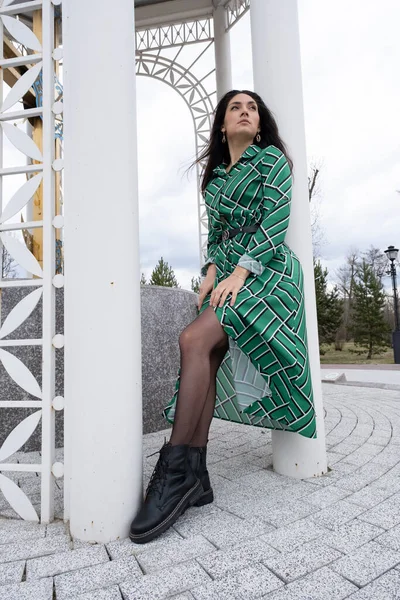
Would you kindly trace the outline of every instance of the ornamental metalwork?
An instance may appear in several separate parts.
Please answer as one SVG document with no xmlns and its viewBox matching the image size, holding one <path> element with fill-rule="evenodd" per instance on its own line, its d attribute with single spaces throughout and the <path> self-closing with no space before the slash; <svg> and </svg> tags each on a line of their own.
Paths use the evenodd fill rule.
<svg viewBox="0 0 400 600">
<path fill-rule="evenodd" d="M 249 10 L 250 6 L 250 0 L 230 0 L 225 6 L 227 13 L 227 31 Z"/>
<path fill-rule="evenodd" d="M 12 4 L 13 0 L 3 0 L 0 12 L 0 79 L 0 169 L 1 189 L 4 190 L 4 179 L 23 174 L 27 179 L 13 195 L 3 209 L 2 197 L 0 197 L 0 264 L 4 248 L 19 269 L 20 279 L 0 279 L 0 291 L 9 288 L 26 288 L 26 292 L 3 321 L 0 328 L 0 361 L 4 370 L 21 392 L 22 399 L 0 401 L 0 408 L 32 409 L 6 437 L 0 448 L 0 490 L 11 508 L 21 518 L 34 521 L 50 522 L 54 515 L 54 477 L 62 475 L 63 465 L 55 462 L 55 410 L 63 406 L 62 400 L 55 398 L 55 348 L 63 348 L 64 336 L 55 332 L 55 288 L 63 286 L 63 276 L 55 273 L 56 228 L 62 227 L 62 217 L 55 214 L 55 174 L 62 169 L 62 162 L 55 160 L 55 114 L 62 113 L 62 105 L 56 105 L 54 38 L 54 4 L 60 4 L 55 0 L 36 0 L 30 3 Z M 17 339 L 16 331 L 34 311 L 38 303 L 42 303 L 42 335 L 36 339 Z M 38 460 L 30 464 L 15 456 L 41 424 L 42 449 Z M 22 223 L 14 220 L 40 189 L 43 195 L 42 220 Z M 40 106 L 18 110 L 13 107 L 25 97 L 39 76 L 42 76 L 42 101 Z M 41 348 L 41 378 L 36 378 L 18 352 L 21 347 Z M 39 262 L 27 245 L 23 230 L 38 228 L 43 231 L 43 262 Z M 26 157 L 25 164 L 5 168 L 3 162 L 3 144 L 5 136 L 9 143 Z M 40 503 L 31 501 L 26 494 L 23 477 L 30 473 L 40 476 Z M 28 118 L 42 117 L 42 132 L 40 145 L 18 124 Z M 23 67 L 6 97 L 2 98 L 3 78 L 6 70 Z M 41 14 L 41 42 L 25 21 L 33 11 Z M 14 58 L 3 58 L 3 38 L 13 39 L 16 52 Z"/>
<path fill-rule="evenodd" d="M 196 156 L 200 155 L 205 148 L 210 135 L 216 98 L 215 67 L 207 71 L 204 66 L 202 59 L 208 53 L 214 54 L 214 41 L 208 37 L 204 40 L 197 40 L 198 51 L 195 57 L 187 64 L 183 64 L 178 59 L 183 59 L 182 54 L 183 44 L 176 44 L 176 54 L 171 58 L 163 55 L 164 46 L 145 50 L 137 50 L 136 57 L 136 75 L 150 77 L 162 81 L 177 91 L 187 105 L 192 117 L 195 137 L 195 148 Z M 206 250 L 208 227 L 208 221 L 203 197 L 200 191 L 201 168 L 205 166 L 203 161 L 196 165 L 199 242 L 200 265 L 204 263 L 204 255 Z M 171 41 L 177 37 L 171 37 L 168 41 L 168 49 L 172 47 Z M 209 21 L 209 31 L 213 30 L 212 25 Z M 186 23 L 189 31 L 190 23 Z"/>
<path fill-rule="evenodd" d="M 192 73 L 201 71 L 201 59 L 206 52 L 210 50 L 214 53 L 214 31 L 212 17 L 148 28 L 136 30 L 136 57 L 137 75 L 150 77 L 161 80 L 175 89 L 185 101 L 190 111 L 194 125 L 196 157 L 204 150 L 210 136 L 213 117 L 216 104 L 216 87 L 215 68 L 196 78 Z M 200 191 L 201 177 L 202 173 L 199 167 L 204 169 L 205 165 L 203 161 L 196 165 L 199 234 L 200 268 L 204 262 L 206 250 L 208 231 L 208 221 L 203 197 Z M 250 0 L 230 0 L 224 4 L 226 19 L 226 30 L 230 29 L 250 8 Z M 196 57 L 187 65 L 177 61 L 184 46 L 190 44 L 199 44 L 199 51 Z M 177 52 L 173 59 L 163 56 L 163 50 L 177 47 Z"/>
<path fill-rule="evenodd" d="M 180 45 L 212 40 L 213 39 L 212 28 L 212 22 L 209 18 L 181 23 L 168 25 L 136 31 L 136 47 L 137 51 L 142 51 L 151 49 L 166 48 Z"/>
</svg>

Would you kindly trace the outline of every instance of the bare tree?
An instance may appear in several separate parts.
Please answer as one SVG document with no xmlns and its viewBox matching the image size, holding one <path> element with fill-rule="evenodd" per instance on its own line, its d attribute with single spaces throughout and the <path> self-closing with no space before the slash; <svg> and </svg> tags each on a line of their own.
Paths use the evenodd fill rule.
<svg viewBox="0 0 400 600">
<path fill-rule="evenodd" d="M 320 207 L 322 196 L 320 185 L 319 186 L 320 180 L 319 178 L 322 164 L 322 162 L 317 163 L 316 161 L 312 161 L 310 165 L 310 173 L 308 177 L 308 184 L 310 208 L 311 223 L 313 252 L 314 260 L 317 260 L 321 255 L 321 249 L 326 242 L 325 235 L 321 225 Z"/>
<path fill-rule="evenodd" d="M 336 277 L 338 284 L 340 290 L 344 298 L 352 299 L 353 295 L 354 280 L 355 272 L 360 260 L 360 252 L 356 247 L 351 247 L 348 252 L 346 256 L 346 263 L 337 269 L 336 273 Z"/>
<path fill-rule="evenodd" d="M 368 265 L 370 266 L 374 274 L 381 283 L 383 278 L 386 274 L 388 267 L 388 260 L 385 254 L 379 249 L 371 245 L 367 251 L 363 252 L 363 257 Z"/>
<path fill-rule="evenodd" d="M 386 294 L 386 301 L 384 309 L 384 314 L 386 323 L 387 323 L 390 328 L 392 332 L 395 328 L 395 321 L 394 306 L 394 302 L 393 297 Z"/>
<path fill-rule="evenodd" d="M 4 245 L 2 247 L 1 259 L 2 277 L 6 279 L 12 278 L 16 278 L 18 275 L 18 264 L 10 255 Z M 30 252 L 33 252 L 33 235 L 26 229 L 22 229 L 21 232 L 26 246 Z M 24 221 L 23 215 L 21 215 L 21 223 L 25 222 Z"/>
<path fill-rule="evenodd" d="M 342 327 L 339 333 L 345 340 L 349 340 L 349 330 L 351 323 L 351 318 L 354 296 L 354 286 L 356 270 L 358 268 L 360 261 L 360 253 L 358 249 L 354 247 L 350 248 L 346 257 L 346 263 L 336 270 L 336 279 L 343 301 L 343 316 Z"/>
<path fill-rule="evenodd" d="M 309 198 L 310 203 L 313 197 L 314 196 L 319 195 L 320 190 L 317 184 L 317 180 L 320 170 L 316 164 L 312 163 L 310 167 L 310 175 L 308 176 Z"/>
<path fill-rule="evenodd" d="M 10 254 L 9 254 L 7 250 L 3 245 L 2 252 L 2 278 L 6 279 L 15 278 L 17 273 L 17 264 Z"/>
</svg>

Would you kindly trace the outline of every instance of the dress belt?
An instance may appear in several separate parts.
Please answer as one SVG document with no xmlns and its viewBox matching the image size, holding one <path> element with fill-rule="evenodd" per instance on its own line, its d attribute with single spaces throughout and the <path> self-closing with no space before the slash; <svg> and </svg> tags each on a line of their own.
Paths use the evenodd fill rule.
<svg viewBox="0 0 400 600">
<path fill-rule="evenodd" d="M 243 232 L 248 233 L 254 232 L 258 230 L 259 226 L 260 225 L 251 225 L 249 226 L 245 226 L 236 228 L 232 228 L 224 230 L 222 234 L 222 239 L 225 240 L 229 239 Z"/>
</svg>

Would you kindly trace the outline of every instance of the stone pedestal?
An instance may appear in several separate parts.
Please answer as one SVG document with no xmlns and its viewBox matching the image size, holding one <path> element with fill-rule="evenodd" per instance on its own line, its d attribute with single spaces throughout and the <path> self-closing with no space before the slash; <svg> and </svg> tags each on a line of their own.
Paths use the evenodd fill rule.
<svg viewBox="0 0 400 600">
<path fill-rule="evenodd" d="M 141 287 L 142 380 L 143 384 L 143 432 L 147 433 L 166 428 L 168 424 L 160 413 L 173 395 L 180 358 L 178 341 L 180 332 L 197 316 L 197 295 L 187 290 L 146 285 Z M 41 385 L 41 347 L 10 347 L 6 349 L 22 360 Z M 41 338 L 42 303 L 40 302 L 33 313 L 21 326 L 5 339 Z M 0 445 L 16 425 L 37 409 L 21 408 L 1 409 L 0 430 Z M 0 400 L 23 400 L 36 399 L 25 392 L 11 379 L 0 363 Z M 1 291 L 1 301 L 0 318 L 1 324 L 15 305 L 35 288 L 8 288 Z M 59 348 L 56 352 L 56 394 L 63 396 L 64 364 L 64 350 Z M 64 333 L 63 318 L 64 306 L 62 289 L 57 289 L 56 294 L 56 333 Z M 27 452 L 40 450 L 41 440 L 40 423 L 37 429 L 22 449 Z M 63 410 L 56 413 L 56 448 L 63 447 Z"/>
</svg>

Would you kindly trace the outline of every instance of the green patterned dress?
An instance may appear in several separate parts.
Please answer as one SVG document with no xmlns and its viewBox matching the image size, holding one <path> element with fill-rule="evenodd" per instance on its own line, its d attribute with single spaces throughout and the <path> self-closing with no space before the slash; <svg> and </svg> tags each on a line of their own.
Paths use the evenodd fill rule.
<svg viewBox="0 0 400 600">
<path fill-rule="evenodd" d="M 204 276 L 209 263 L 215 263 L 217 273 L 214 287 L 240 264 L 251 272 L 239 292 L 234 306 L 230 306 L 230 293 L 222 307 L 214 307 L 215 313 L 228 336 L 229 348 L 217 374 L 215 418 L 272 429 L 299 433 L 308 438 L 316 438 L 316 423 L 308 355 L 303 290 L 303 273 L 298 258 L 284 241 L 289 221 L 292 186 L 292 178 L 289 165 L 283 152 L 273 145 L 263 149 L 252 143 L 227 174 L 224 162 L 215 168 L 204 194 L 209 226 L 207 249 L 208 253 L 202 272 Z M 223 229 L 250 225 L 261 224 L 255 233 L 242 233 L 227 240 L 222 239 Z M 179 368 L 174 395 L 162 413 L 167 421 L 173 423 L 180 378 Z M 200 313 L 209 306 L 210 293 L 204 301 Z"/>
</svg>

